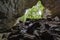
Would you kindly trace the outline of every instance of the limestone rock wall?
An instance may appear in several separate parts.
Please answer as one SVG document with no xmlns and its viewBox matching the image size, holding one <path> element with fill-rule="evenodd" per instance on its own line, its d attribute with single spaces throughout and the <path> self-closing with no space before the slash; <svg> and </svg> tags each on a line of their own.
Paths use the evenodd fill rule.
<svg viewBox="0 0 60 40">
<path fill-rule="evenodd" d="M 50 10 L 52 15 L 52 17 L 58 16 L 60 19 L 60 0 L 41 0 L 42 3 L 44 7 Z"/>
<path fill-rule="evenodd" d="M 18 17 L 21 17 L 24 13 L 26 9 L 30 8 L 38 2 L 38 0 L 0 0 L 0 30 L 4 31 L 2 30 L 7 31 L 4 29 L 10 29 L 15 23 Z"/>
</svg>

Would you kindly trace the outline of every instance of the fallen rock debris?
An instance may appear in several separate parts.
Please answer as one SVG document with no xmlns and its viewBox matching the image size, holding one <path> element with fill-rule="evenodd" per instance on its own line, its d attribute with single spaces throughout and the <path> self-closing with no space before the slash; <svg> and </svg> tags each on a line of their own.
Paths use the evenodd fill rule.
<svg viewBox="0 0 60 40">
<path fill-rule="evenodd" d="M 41 19 L 33 21 L 34 20 L 28 19 L 26 19 L 28 20 L 24 23 L 20 21 L 21 22 L 17 24 L 19 25 L 12 28 L 10 33 L 9 34 L 7 38 L 7 40 L 60 40 L 60 20 L 56 21 L 56 19 L 54 20 L 51 19 L 53 18 L 48 18 L 46 19 Z M 3 39 L 5 38 L 4 36 Z"/>
</svg>

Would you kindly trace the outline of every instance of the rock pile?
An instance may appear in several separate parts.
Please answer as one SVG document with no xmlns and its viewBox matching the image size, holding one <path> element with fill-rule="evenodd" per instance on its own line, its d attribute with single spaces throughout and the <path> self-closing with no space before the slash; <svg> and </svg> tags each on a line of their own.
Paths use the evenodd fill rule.
<svg viewBox="0 0 60 40">
<path fill-rule="evenodd" d="M 28 20 L 24 23 L 20 21 L 20 24 L 17 26 L 12 28 L 12 31 L 9 35 L 7 39 L 10 40 L 60 40 L 60 20 L 57 20 L 54 18 L 55 19 L 49 18 L 45 19 L 41 19 L 37 20 L 26 19 Z"/>
</svg>

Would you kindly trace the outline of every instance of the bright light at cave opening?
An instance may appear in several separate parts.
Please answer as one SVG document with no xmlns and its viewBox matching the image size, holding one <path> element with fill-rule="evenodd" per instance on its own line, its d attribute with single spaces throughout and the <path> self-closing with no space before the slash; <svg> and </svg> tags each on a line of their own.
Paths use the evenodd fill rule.
<svg viewBox="0 0 60 40">
<path fill-rule="evenodd" d="M 42 15 L 42 11 L 40 9 L 38 12 L 38 15 Z"/>
</svg>

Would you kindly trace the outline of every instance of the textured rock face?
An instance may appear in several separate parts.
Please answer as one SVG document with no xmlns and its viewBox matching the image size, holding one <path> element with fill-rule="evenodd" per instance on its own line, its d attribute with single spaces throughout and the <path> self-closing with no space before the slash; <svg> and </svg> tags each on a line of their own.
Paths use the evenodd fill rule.
<svg viewBox="0 0 60 40">
<path fill-rule="evenodd" d="M 60 19 L 60 0 L 41 0 L 42 3 L 44 7 L 50 10 L 52 15 L 52 17 L 58 16 Z"/>
<path fill-rule="evenodd" d="M 0 0 L 0 30 L 4 31 L 3 30 L 5 31 L 6 29 L 10 29 L 15 23 L 18 17 L 22 16 L 27 8 L 30 8 L 38 2 L 38 0 Z"/>
</svg>

